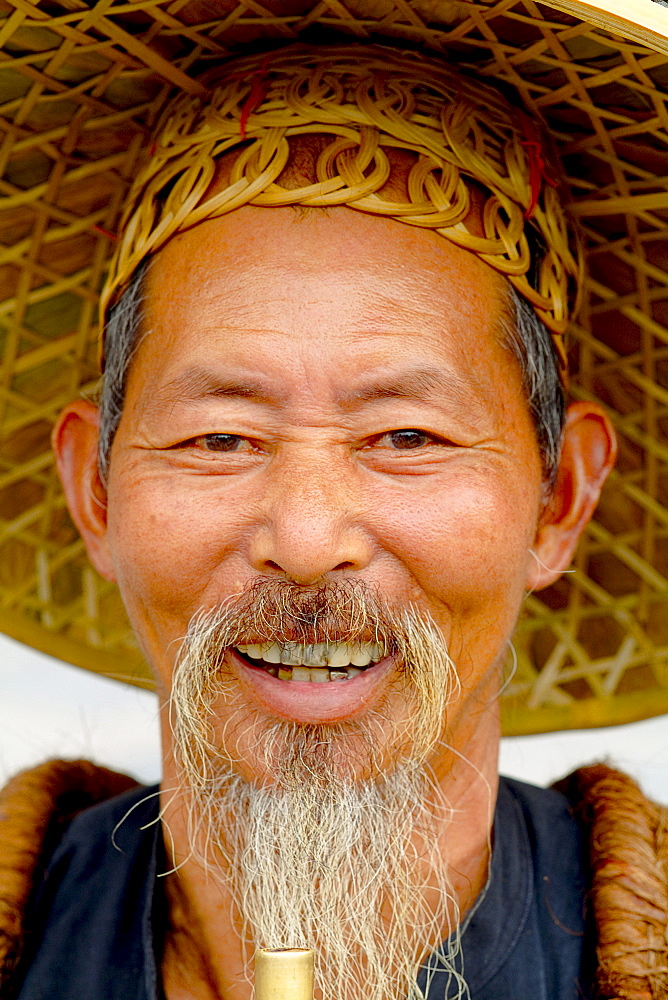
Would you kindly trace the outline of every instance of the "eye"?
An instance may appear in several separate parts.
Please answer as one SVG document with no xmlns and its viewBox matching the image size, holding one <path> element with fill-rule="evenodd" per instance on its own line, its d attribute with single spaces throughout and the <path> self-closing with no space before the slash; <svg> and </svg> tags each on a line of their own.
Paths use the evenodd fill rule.
<svg viewBox="0 0 668 1000">
<path fill-rule="evenodd" d="M 385 434 L 379 439 L 378 443 L 386 447 L 390 447 L 397 450 L 411 450 L 424 447 L 434 442 L 433 436 L 423 431 L 416 429 L 399 429 Z"/>
<path fill-rule="evenodd" d="M 205 434 L 192 440 L 195 445 L 211 452 L 235 452 L 249 450 L 253 447 L 248 440 L 238 435 L 222 433 Z"/>
</svg>

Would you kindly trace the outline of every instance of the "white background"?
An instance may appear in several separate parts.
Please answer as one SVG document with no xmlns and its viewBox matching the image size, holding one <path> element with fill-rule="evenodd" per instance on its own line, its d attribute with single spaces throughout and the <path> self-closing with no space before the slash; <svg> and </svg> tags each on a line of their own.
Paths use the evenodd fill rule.
<svg viewBox="0 0 668 1000">
<path fill-rule="evenodd" d="M 69 758 L 82 756 L 118 770 L 126 771 L 145 783 L 160 780 L 160 763 L 156 696 L 61 663 L 0 635 L 0 779 L 54 756 Z M 668 718 L 662 717 L 622 727 L 502 740 L 500 772 L 538 784 L 547 784 L 581 765 L 604 759 L 638 779 L 647 795 L 668 804 Z"/>
</svg>

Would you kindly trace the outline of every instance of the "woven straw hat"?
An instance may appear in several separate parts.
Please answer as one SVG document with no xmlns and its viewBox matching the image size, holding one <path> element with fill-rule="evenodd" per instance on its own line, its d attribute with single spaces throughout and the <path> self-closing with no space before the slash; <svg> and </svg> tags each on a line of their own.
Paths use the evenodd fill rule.
<svg viewBox="0 0 668 1000">
<path fill-rule="evenodd" d="M 82 0 L 1 0 L 2 201 L 0 211 L 0 629 L 13 637 L 77 665 L 138 684 L 150 679 L 115 589 L 95 574 L 68 516 L 49 446 L 50 429 L 61 407 L 79 393 L 93 390 L 98 376 L 98 300 L 130 181 L 150 154 L 151 131 L 165 99 L 180 91 L 206 98 L 200 74 L 252 41 L 268 45 L 299 39 L 316 40 L 322 27 L 351 39 L 422 48 L 507 91 L 550 131 L 561 153 L 571 191 L 567 208 L 584 232 L 588 273 L 584 305 L 570 332 L 571 396 L 599 400 L 608 408 L 620 440 L 620 459 L 568 575 L 548 590 L 528 597 L 516 635 L 517 667 L 504 692 L 504 730 L 511 733 L 614 724 L 668 711 L 668 83 L 668 8 L 656 0 L 566 0 L 267 0 L 102 0 L 92 7 Z"/>
</svg>

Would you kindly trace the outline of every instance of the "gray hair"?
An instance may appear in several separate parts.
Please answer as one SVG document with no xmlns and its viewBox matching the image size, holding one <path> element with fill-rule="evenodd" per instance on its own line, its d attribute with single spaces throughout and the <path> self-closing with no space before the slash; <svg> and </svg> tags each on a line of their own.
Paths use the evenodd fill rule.
<svg viewBox="0 0 668 1000">
<path fill-rule="evenodd" d="M 111 309 L 104 333 L 104 368 L 99 391 L 99 402 L 100 418 L 98 444 L 98 469 L 103 483 L 107 480 L 112 447 L 122 414 L 130 365 L 134 355 L 145 333 L 141 331 L 145 293 L 145 279 L 150 263 L 149 257 L 140 264 L 120 299 Z"/>
<path fill-rule="evenodd" d="M 543 470 L 544 483 L 548 490 L 553 486 L 558 465 L 565 417 L 565 397 L 559 374 L 558 362 L 549 332 L 530 305 L 509 285 L 509 307 L 503 324 L 504 344 L 511 352 L 519 364 L 528 405 L 535 426 Z M 123 295 L 111 310 L 105 333 L 105 367 L 100 390 L 100 421 L 98 455 L 99 472 L 103 481 L 107 479 L 112 445 L 122 415 L 129 369 L 133 356 L 146 332 L 141 330 L 146 276 L 150 262 L 146 260 L 138 267 Z"/>
<path fill-rule="evenodd" d="M 531 306 L 510 284 L 508 314 L 503 324 L 504 344 L 517 360 L 530 413 L 535 427 L 543 471 L 544 485 L 549 493 L 553 488 L 559 464 L 566 411 L 566 397 L 560 375 L 559 363 L 550 332 Z"/>
</svg>

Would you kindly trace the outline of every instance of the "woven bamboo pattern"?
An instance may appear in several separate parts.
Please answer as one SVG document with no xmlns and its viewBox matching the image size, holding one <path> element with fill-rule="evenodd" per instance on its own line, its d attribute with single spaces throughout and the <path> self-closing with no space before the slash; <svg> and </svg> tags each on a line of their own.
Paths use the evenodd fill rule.
<svg viewBox="0 0 668 1000">
<path fill-rule="evenodd" d="M 162 109 L 175 94 L 207 95 L 199 76 L 251 41 L 266 47 L 295 40 L 320 41 L 324 31 L 367 44 L 389 39 L 396 45 L 424 49 L 515 95 L 529 116 L 549 129 L 561 153 L 571 194 L 568 208 L 584 235 L 588 273 L 582 309 L 571 329 L 572 396 L 599 399 L 608 407 L 620 438 L 620 460 L 570 573 L 548 591 L 528 597 L 515 645 L 519 663 L 505 690 L 505 731 L 523 732 L 625 721 L 668 710 L 668 242 L 668 10 L 650 0 L 615 1 L 613 15 L 591 3 L 557 0 L 550 6 L 527 0 L 249 0 L 102 0 L 92 7 L 80 0 L 0 0 L 0 422 L 0 627 L 8 634 L 87 668 L 119 677 L 148 677 L 114 589 L 95 575 L 68 517 L 49 451 L 49 429 L 64 402 L 96 386 L 99 299 L 131 181 L 151 155 L 152 134 Z"/>
<path fill-rule="evenodd" d="M 568 223 L 534 126 L 492 88 L 454 74 L 438 60 L 395 55 L 385 49 L 354 45 L 327 48 L 296 45 L 286 50 L 229 61 L 206 100 L 182 94 L 168 107 L 151 148 L 151 158 L 133 185 L 120 227 L 120 239 L 101 298 L 101 324 L 144 258 L 159 251 L 178 232 L 246 205 L 329 207 L 342 205 L 431 230 L 471 252 L 508 278 L 549 328 L 564 373 L 565 365 L 564 335 L 575 310 L 583 269 L 576 233 Z M 316 183 L 288 188 L 281 184 L 281 173 L 291 158 L 294 137 L 314 134 L 330 137 L 316 163 Z M 405 202 L 382 192 L 392 173 L 391 152 L 412 157 Z M 234 150 L 235 158 L 227 184 L 217 183 L 217 161 Z M 484 232 L 476 233 L 466 223 L 475 203 Z M 526 232 L 534 229 L 533 252 Z M 538 277 L 531 284 L 526 276 L 533 271 Z"/>
</svg>

